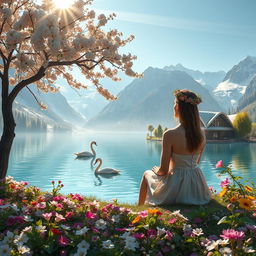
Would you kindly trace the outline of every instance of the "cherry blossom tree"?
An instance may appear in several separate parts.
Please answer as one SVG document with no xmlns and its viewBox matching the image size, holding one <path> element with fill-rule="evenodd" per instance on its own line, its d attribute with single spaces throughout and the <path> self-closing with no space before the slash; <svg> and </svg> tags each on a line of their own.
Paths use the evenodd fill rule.
<svg viewBox="0 0 256 256">
<path fill-rule="evenodd" d="M 103 14 L 97 15 L 90 7 L 93 0 L 76 0 L 66 9 L 57 8 L 53 0 L 38 1 L 24 0 L 0 0 L 0 76 L 2 84 L 1 90 L 3 127 L 3 131 L 0 142 L 0 178 L 6 177 L 10 152 L 15 135 L 15 122 L 12 110 L 13 102 L 20 91 L 26 87 L 33 94 L 28 86 L 35 86 L 43 92 L 59 92 L 54 82 L 61 76 L 75 89 L 87 89 L 88 83 L 94 85 L 96 90 L 108 100 L 113 100 L 117 98 L 103 87 L 100 82 L 102 78 L 108 77 L 115 81 L 119 81 L 118 72 L 123 71 L 127 76 L 137 77 L 141 76 L 132 70 L 133 62 L 137 57 L 130 54 L 121 54 L 119 49 L 134 39 L 134 35 L 124 38 L 122 33 L 115 29 L 103 30 L 104 26 L 115 17 L 115 13 L 108 16 Z M 84 76 L 84 81 L 77 81 L 70 72 L 76 66 Z M 40 103 L 42 109 L 47 107 Z"/>
</svg>

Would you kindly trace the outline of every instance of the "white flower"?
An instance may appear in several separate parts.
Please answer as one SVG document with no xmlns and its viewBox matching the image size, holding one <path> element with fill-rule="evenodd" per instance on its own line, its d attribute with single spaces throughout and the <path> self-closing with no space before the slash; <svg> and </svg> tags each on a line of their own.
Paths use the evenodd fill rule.
<svg viewBox="0 0 256 256">
<path fill-rule="evenodd" d="M 102 244 L 103 248 L 106 249 L 113 249 L 114 247 L 114 245 L 111 240 L 105 240 L 107 241 L 103 241 Z"/>
<path fill-rule="evenodd" d="M 256 252 L 256 250 L 251 247 L 249 247 L 243 246 L 243 251 L 246 253 L 252 253 Z"/>
<path fill-rule="evenodd" d="M 107 223 L 102 219 L 100 219 L 95 222 L 95 227 L 102 230 L 106 229 L 106 225 Z"/>
<path fill-rule="evenodd" d="M 206 246 L 206 248 L 209 252 L 210 251 L 214 249 L 218 249 L 217 248 L 219 244 L 219 242 L 220 240 L 215 241 L 214 240 L 210 241 Z"/>
<path fill-rule="evenodd" d="M 25 221 L 28 222 L 32 222 L 34 220 L 30 217 L 32 216 L 26 215 L 23 216 Z"/>
<path fill-rule="evenodd" d="M 7 245 L 4 245 L 0 246 L 0 255 L 3 256 L 10 256 L 11 252 L 11 248 Z"/>
<path fill-rule="evenodd" d="M 160 236 L 164 234 L 166 234 L 166 230 L 163 228 L 161 228 L 157 227 L 157 235 Z"/>
<path fill-rule="evenodd" d="M 125 239 L 130 236 L 130 232 L 126 232 L 120 236 L 121 238 Z"/>
<path fill-rule="evenodd" d="M 120 215 L 113 215 L 111 219 L 113 222 L 118 223 L 120 222 Z"/>
<path fill-rule="evenodd" d="M 75 232 L 76 235 L 82 235 L 86 233 L 89 229 L 90 228 L 85 227 L 81 229 L 76 231 Z"/>
<path fill-rule="evenodd" d="M 138 243 L 134 237 L 129 236 L 129 238 L 128 236 L 125 240 L 126 245 L 125 243 L 125 248 L 129 250 L 136 251 L 136 248 L 139 248 L 139 244 Z"/>
<path fill-rule="evenodd" d="M 197 236 L 203 235 L 204 234 L 202 229 L 200 228 L 195 228 L 197 229 L 193 229 L 192 233 Z"/>
<path fill-rule="evenodd" d="M 25 255 L 30 253 L 30 248 L 26 246 L 18 246 L 18 249 L 19 253 L 23 254 L 21 255 L 25 254 Z"/>
<path fill-rule="evenodd" d="M 228 247 L 223 247 L 225 248 L 220 248 L 219 251 L 221 254 L 221 255 L 226 256 L 232 256 L 233 254 L 232 255 L 232 250 Z"/>
<path fill-rule="evenodd" d="M 7 231 L 6 236 L 4 238 L 2 242 L 4 243 L 8 243 L 13 241 L 14 237 L 14 233 L 13 233 L 9 231 Z"/>
<path fill-rule="evenodd" d="M 90 245 L 89 243 L 88 243 L 84 240 L 83 240 L 77 245 L 78 249 L 83 249 L 87 251 L 89 249 Z"/>
<path fill-rule="evenodd" d="M 36 229 L 39 233 L 43 233 L 47 231 L 46 228 L 46 226 L 44 226 L 40 225 L 36 227 Z"/>
<path fill-rule="evenodd" d="M 14 211 L 18 212 L 19 210 L 19 209 L 16 204 L 12 204 L 14 205 L 11 205 L 11 207 Z"/>
<path fill-rule="evenodd" d="M 60 227 L 65 230 L 71 230 L 71 228 L 70 227 L 65 225 L 61 225 Z"/>
<path fill-rule="evenodd" d="M 187 232 L 185 231 L 191 231 L 192 229 L 191 225 L 185 224 L 183 226 L 183 231 Z"/>
<path fill-rule="evenodd" d="M 28 226 L 30 227 L 26 227 L 21 231 L 25 233 L 26 232 L 30 233 L 32 230 L 32 226 Z"/>
<path fill-rule="evenodd" d="M 16 235 L 14 238 L 14 241 L 12 241 L 16 244 L 20 244 L 21 245 L 25 243 L 29 240 L 26 234 L 22 232 L 21 231 L 20 235 Z"/>
</svg>

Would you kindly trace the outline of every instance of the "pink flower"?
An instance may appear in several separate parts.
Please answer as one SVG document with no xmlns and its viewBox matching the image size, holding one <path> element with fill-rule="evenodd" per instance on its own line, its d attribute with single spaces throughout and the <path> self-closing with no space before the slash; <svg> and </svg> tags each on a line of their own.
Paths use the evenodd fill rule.
<svg viewBox="0 0 256 256">
<path fill-rule="evenodd" d="M 64 246 L 68 245 L 69 244 L 69 240 L 65 237 L 66 236 L 60 235 L 58 242 L 59 242 L 59 245 Z"/>
<path fill-rule="evenodd" d="M 220 235 L 221 237 L 225 239 L 236 240 L 241 240 L 245 237 L 245 233 L 242 231 L 240 231 L 240 232 L 233 229 L 226 229 L 228 230 L 224 230 L 222 231 L 223 235 Z"/>
<path fill-rule="evenodd" d="M 55 221 L 58 222 L 63 221 L 61 220 L 65 220 L 65 217 L 64 219 L 63 215 L 56 213 L 55 217 Z"/>
<path fill-rule="evenodd" d="M 166 234 L 165 238 L 170 241 L 171 241 L 173 237 L 173 233 L 169 231 L 167 231 Z"/>
<path fill-rule="evenodd" d="M 86 213 L 86 218 L 90 219 L 94 219 L 95 217 L 95 215 L 91 212 L 90 211 Z"/>
<path fill-rule="evenodd" d="M 157 231 L 154 229 L 149 229 L 147 233 L 148 233 L 149 238 L 155 237 L 157 235 Z"/>
<path fill-rule="evenodd" d="M 48 222 L 52 216 L 52 213 L 45 213 L 41 215 L 44 217 Z"/>
<path fill-rule="evenodd" d="M 171 224 L 172 224 L 176 222 L 177 218 L 172 218 L 167 222 Z"/>
<path fill-rule="evenodd" d="M 142 239 L 146 236 L 142 233 L 136 233 L 132 236 L 135 238 L 138 239 Z"/>
<path fill-rule="evenodd" d="M 221 160 L 219 160 L 216 165 L 216 168 L 220 168 L 223 167 L 223 161 Z"/>
<path fill-rule="evenodd" d="M 229 179 L 227 177 L 225 180 L 221 182 L 220 186 L 223 188 L 228 186 L 230 183 Z"/>
<path fill-rule="evenodd" d="M 73 216 L 73 212 L 67 212 L 65 216 L 67 218 L 71 218 Z"/>
<path fill-rule="evenodd" d="M 142 216 L 140 217 L 144 218 L 148 216 L 148 211 L 146 210 L 139 212 L 139 216 Z"/>
</svg>

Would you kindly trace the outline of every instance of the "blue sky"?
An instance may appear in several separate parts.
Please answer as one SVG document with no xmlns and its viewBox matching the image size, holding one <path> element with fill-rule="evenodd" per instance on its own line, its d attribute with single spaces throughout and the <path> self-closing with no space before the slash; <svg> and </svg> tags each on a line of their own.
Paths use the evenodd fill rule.
<svg viewBox="0 0 256 256">
<path fill-rule="evenodd" d="M 114 12 L 117 14 L 117 18 L 109 24 L 110 27 L 118 29 L 126 34 L 135 34 L 135 40 L 125 50 L 131 52 L 137 55 L 138 59 L 135 63 L 135 69 L 140 72 L 144 71 L 148 66 L 159 67 L 163 67 L 167 65 L 180 63 L 189 68 L 196 69 L 203 71 L 215 71 L 222 70 L 227 71 L 248 55 L 256 56 L 256 20 L 255 16 L 256 4 L 256 0 L 160 0 L 156 1 L 150 0 L 94 0 L 92 8 L 102 11 L 103 13 Z"/>
</svg>

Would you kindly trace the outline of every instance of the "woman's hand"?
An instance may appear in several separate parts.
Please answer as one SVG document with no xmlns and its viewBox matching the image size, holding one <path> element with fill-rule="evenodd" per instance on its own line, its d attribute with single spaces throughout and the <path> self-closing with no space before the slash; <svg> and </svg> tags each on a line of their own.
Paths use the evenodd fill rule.
<svg viewBox="0 0 256 256">
<path fill-rule="evenodd" d="M 156 175 L 161 176 L 165 176 L 166 174 L 161 170 L 159 166 L 154 166 L 152 169 L 152 170 Z"/>
</svg>

